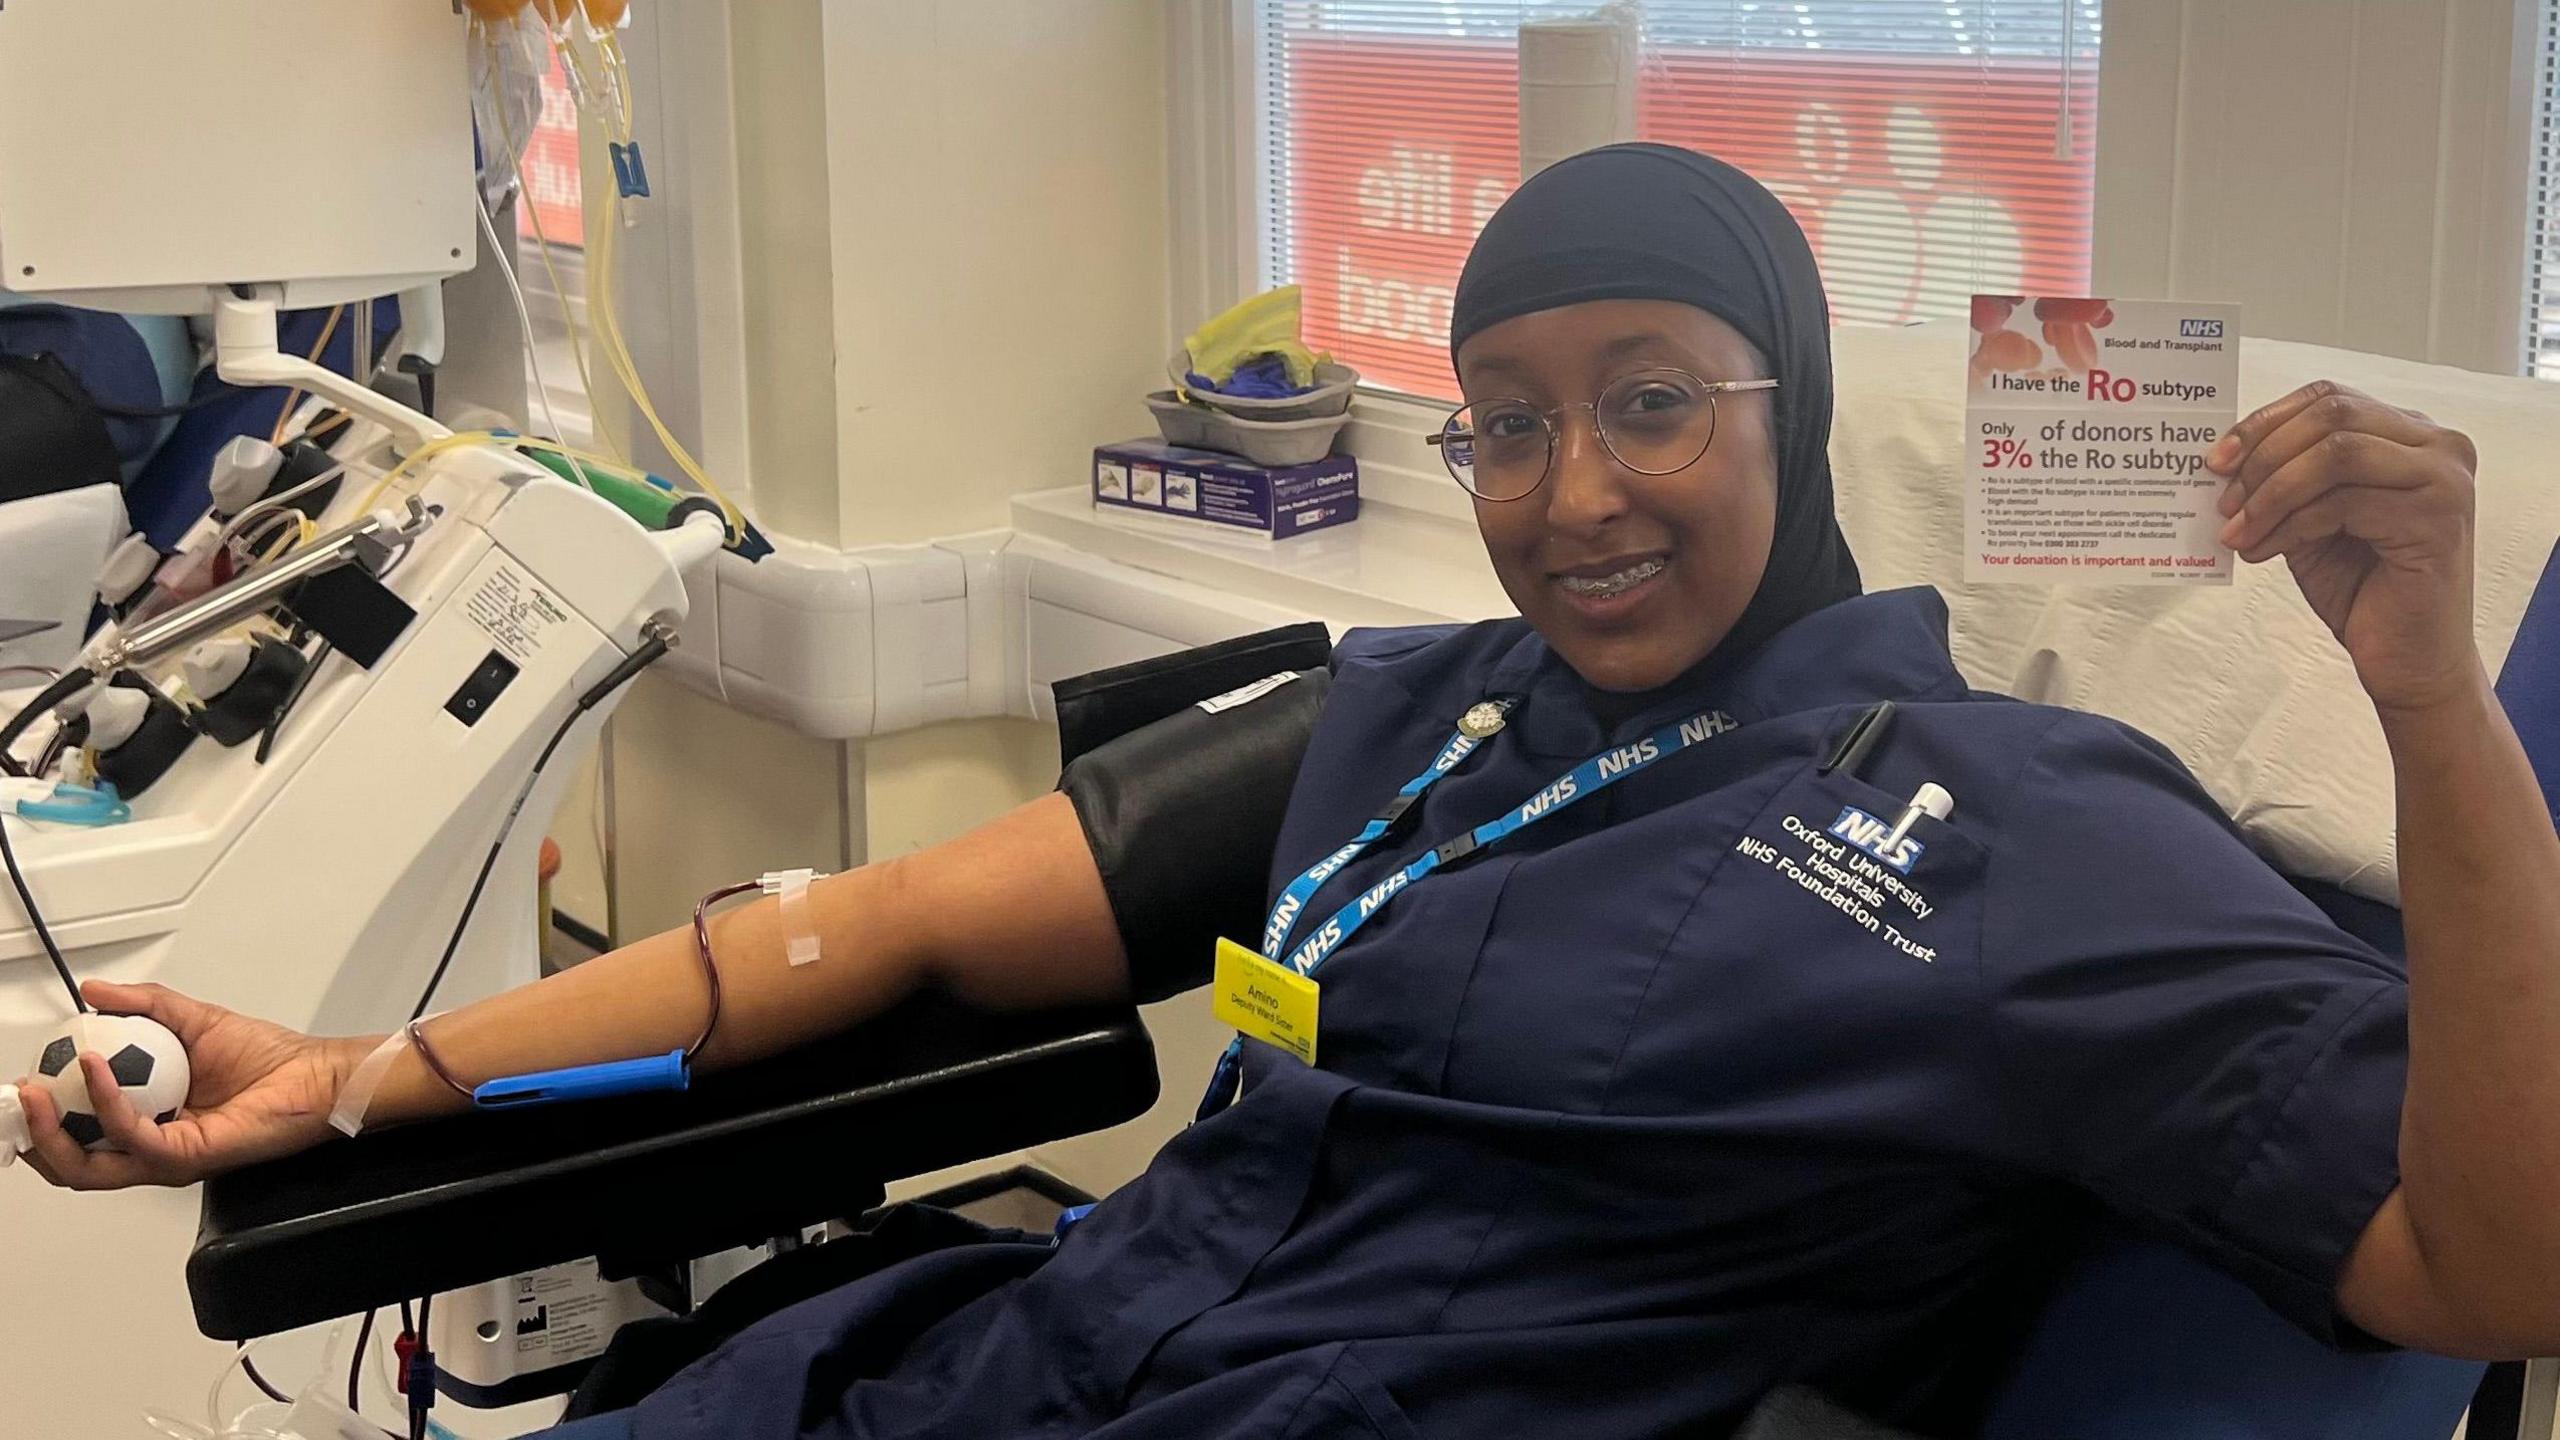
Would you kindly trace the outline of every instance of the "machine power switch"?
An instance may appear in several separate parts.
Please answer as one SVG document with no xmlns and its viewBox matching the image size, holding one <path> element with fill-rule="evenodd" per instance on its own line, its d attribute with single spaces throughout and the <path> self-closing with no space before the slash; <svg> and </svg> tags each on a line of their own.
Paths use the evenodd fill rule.
<svg viewBox="0 0 2560 1440">
<path fill-rule="evenodd" d="M 444 708 L 446 712 L 467 726 L 475 726 L 496 699 L 518 675 L 519 667 L 500 652 L 492 650 L 457 690 Z"/>
</svg>

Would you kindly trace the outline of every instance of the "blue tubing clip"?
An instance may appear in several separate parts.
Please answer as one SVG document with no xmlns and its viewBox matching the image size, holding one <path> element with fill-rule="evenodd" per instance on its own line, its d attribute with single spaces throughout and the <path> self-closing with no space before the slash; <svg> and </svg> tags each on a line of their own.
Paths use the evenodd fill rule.
<svg viewBox="0 0 2560 1440">
<path fill-rule="evenodd" d="M 648 198 L 651 192 L 643 157 L 638 142 L 626 144 L 612 141 L 608 146 L 619 193 L 623 198 Z"/>
<path fill-rule="evenodd" d="M 538 1105 L 590 1100 L 647 1092 L 681 1092 L 689 1089 L 689 1073 L 683 1050 L 675 1050 L 663 1055 L 498 1078 L 482 1084 L 472 1093 L 475 1106 L 484 1109 L 521 1108 Z"/>
<path fill-rule="evenodd" d="M 131 805 L 120 797 L 111 783 L 103 783 L 93 788 L 58 783 L 50 797 L 36 800 L 21 799 L 16 805 L 17 813 L 28 819 L 94 827 L 100 827 L 123 823 L 132 819 Z"/>
<path fill-rule="evenodd" d="M 1063 1240 L 1069 1231 L 1097 1208 L 1097 1202 L 1067 1207 L 1059 1215 L 1053 1231 L 1053 1243 Z"/>
</svg>

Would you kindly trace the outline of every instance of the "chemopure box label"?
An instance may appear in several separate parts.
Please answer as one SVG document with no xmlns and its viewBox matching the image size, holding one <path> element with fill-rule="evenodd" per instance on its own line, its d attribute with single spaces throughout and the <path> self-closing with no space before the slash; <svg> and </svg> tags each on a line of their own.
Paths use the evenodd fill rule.
<svg viewBox="0 0 2560 1440">
<path fill-rule="evenodd" d="M 1352 458 L 1334 456 L 1294 466 L 1260 467 L 1236 456 L 1139 440 L 1096 448 L 1093 499 L 1099 507 L 1164 514 L 1272 538 L 1285 538 L 1328 528 L 1356 519 L 1359 507 L 1357 464 Z"/>
<path fill-rule="evenodd" d="M 1966 580 L 2066 583 L 2228 583 L 2234 558 L 2216 539 L 2223 520 L 2215 504 L 2224 482 L 2204 469 L 2204 455 L 2236 419 L 2238 306 L 2043 296 L 1975 296 L 1965 432 Z"/>
</svg>

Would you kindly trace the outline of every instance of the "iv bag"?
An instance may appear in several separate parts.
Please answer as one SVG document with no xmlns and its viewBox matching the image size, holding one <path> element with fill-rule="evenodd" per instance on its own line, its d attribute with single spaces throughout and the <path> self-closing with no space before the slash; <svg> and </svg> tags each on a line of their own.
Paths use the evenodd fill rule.
<svg viewBox="0 0 2560 1440">
<path fill-rule="evenodd" d="M 493 211 L 505 204 L 516 183 L 523 151 L 530 141 L 543 106 L 542 79 L 550 66 L 550 45 L 546 29 L 530 11 L 522 10 L 505 19 L 474 18 L 471 54 L 472 110 L 480 147 L 479 179 L 484 200 Z"/>
</svg>

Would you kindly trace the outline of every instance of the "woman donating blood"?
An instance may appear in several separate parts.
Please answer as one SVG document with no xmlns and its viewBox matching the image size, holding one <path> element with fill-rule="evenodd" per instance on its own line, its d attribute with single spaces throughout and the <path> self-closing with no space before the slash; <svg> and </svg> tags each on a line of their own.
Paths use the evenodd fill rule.
<svg viewBox="0 0 2560 1440">
<path fill-rule="evenodd" d="M 819 882 L 808 897 L 826 960 L 793 967 L 776 901 L 751 903 L 713 927 L 726 1005 L 700 1060 L 716 1068 L 825 1039 L 927 985 L 991 1008 L 1156 998 L 1208 982 L 1306 981 L 1314 1007 L 1253 1023 L 1190 1127 L 1055 1246 L 991 1241 L 936 1250 L 773 1315 L 605 1424 L 640 1436 L 1411 1435 L 1721 1433 L 1775 1385 L 1810 1379 L 1883 1418 L 1921 1416 L 1976 1320 L 2000 1305 L 2038 1219 L 2098 1208 L 2222 1265 L 2309 1331 L 2484 1356 L 2560 1351 L 2560 1113 L 2560 845 L 2472 642 L 2472 449 L 2462 437 L 2371 397 L 2313 385 L 2246 418 L 2214 451 L 2233 546 L 2252 563 L 2279 558 L 2354 661 L 2397 766 L 2406 966 L 2344 934 L 2261 860 L 2165 749 L 2114 721 L 1973 692 L 1948 658 L 1945 603 L 1926 588 L 1866 595 L 1831 511 L 1828 316 L 1812 254 L 1782 205 L 1738 170 L 1670 147 L 1627 144 L 1569 158 L 1528 181 L 1482 231 L 1457 292 L 1451 340 L 1466 403 L 1437 436 L 1518 619 L 1348 635 L 1323 670 L 1189 723 L 1255 731 L 1295 707 L 1308 717 L 1283 764 L 1237 762 L 1237 783 L 1285 787 L 1276 834 L 1255 834 L 1251 917 L 1216 948 L 1144 946 L 1145 804 L 1182 766 L 1108 773 L 1118 741 L 1077 762 L 1064 789 L 944 847 Z M 155 1126 L 90 1077 L 125 1154 L 83 1153 L 36 1111 L 37 1166 L 66 1186 L 174 1183 L 319 1142 L 342 1080 L 382 1039 L 309 1040 L 164 992 L 91 986 L 101 1007 L 152 1014 L 190 1042 L 197 1086 L 188 1114 Z M 441 1018 L 427 1029 L 442 1065 L 478 1078 L 664 1051 L 692 1038 L 702 986 L 692 936 L 679 930 Z M 369 1106 L 372 1126 L 460 1110 L 454 1090 L 404 1054 Z"/>
</svg>

